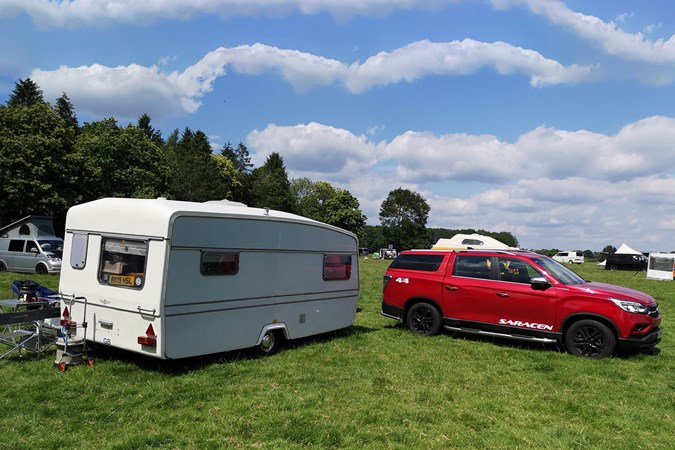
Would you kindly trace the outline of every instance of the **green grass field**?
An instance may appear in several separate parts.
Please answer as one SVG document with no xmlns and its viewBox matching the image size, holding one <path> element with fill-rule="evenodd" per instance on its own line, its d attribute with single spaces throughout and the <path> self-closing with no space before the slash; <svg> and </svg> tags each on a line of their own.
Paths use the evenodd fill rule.
<svg viewBox="0 0 675 450">
<path fill-rule="evenodd" d="M 614 448 L 672 448 L 675 425 L 675 348 L 670 318 L 675 316 L 675 282 L 646 280 L 643 273 L 603 271 L 590 262 L 573 268 L 585 278 L 628 286 L 650 293 L 658 300 L 663 316 L 663 340 L 654 353 L 625 354 L 597 361 L 573 357 L 552 346 L 528 345 L 507 341 L 443 334 L 430 338 L 418 337 L 380 314 L 382 276 L 389 261 L 361 260 L 362 295 L 354 326 L 343 331 L 292 343 L 272 357 L 257 358 L 247 351 L 163 363 L 109 350 L 94 353 L 95 367 L 78 366 L 61 373 L 53 367 L 54 353 L 43 359 L 29 357 L 0 360 L 0 448 L 308 448 Z M 29 278 L 56 290 L 58 277 L 0 273 L 0 298 L 11 298 L 11 280 Z"/>
</svg>

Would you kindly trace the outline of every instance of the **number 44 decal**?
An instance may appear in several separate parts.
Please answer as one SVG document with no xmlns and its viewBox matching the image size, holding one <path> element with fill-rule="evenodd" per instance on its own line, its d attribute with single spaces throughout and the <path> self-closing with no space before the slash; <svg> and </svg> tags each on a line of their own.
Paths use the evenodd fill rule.
<svg viewBox="0 0 675 450">
<path fill-rule="evenodd" d="M 394 282 L 401 283 L 409 284 L 409 278 L 404 278 L 398 277 Z"/>
</svg>

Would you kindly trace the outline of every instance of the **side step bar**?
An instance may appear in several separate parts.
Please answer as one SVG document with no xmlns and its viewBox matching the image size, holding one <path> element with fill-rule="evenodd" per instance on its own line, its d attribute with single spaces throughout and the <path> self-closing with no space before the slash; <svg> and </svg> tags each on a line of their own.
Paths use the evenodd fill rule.
<svg viewBox="0 0 675 450">
<path fill-rule="evenodd" d="M 555 343 L 558 341 L 555 339 L 534 337 L 532 336 L 516 335 L 501 333 L 491 332 L 467 328 L 456 327 L 445 325 L 444 328 L 451 331 L 458 332 L 466 333 L 484 336 L 488 336 L 495 337 L 518 340 L 530 342 L 549 343 Z"/>
</svg>

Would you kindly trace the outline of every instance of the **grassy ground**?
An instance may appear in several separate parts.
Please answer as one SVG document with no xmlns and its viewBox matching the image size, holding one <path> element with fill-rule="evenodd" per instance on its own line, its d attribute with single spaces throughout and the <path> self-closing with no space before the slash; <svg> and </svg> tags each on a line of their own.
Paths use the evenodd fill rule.
<svg viewBox="0 0 675 450">
<path fill-rule="evenodd" d="M 248 351 L 170 362 L 143 359 L 128 353 L 108 351 L 95 353 L 96 366 L 73 367 L 62 373 L 53 367 L 54 354 L 42 359 L 28 358 L 0 360 L 0 448 L 309 448 L 673 448 L 675 421 L 675 349 L 669 318 L 675 316 L 674 296 L 675 282 L 647 281 L 642 273 L 604 271 L 589 263 L 574 268 L 585 278 L 633 287 L 648 292 L 658 300 L 665 319 L 663 341 L 654 354 L 637 353 L 596 361 L 573 357 L 552 347 L 443 334 L 430 338 L 417 337 L 393 321 L 379 315 L 382 275 L 389 261 L 367 259 L 361 265 L 362 297 L 354 326 L 346 330 L 291 344 L 274 357 L 256 358 Z M 54 276 L 29 276 L 0 273 L 0 297 L 9 297 L 12 279 L 29 278 L 55 289 L 59 280 Z"/>
</svg>

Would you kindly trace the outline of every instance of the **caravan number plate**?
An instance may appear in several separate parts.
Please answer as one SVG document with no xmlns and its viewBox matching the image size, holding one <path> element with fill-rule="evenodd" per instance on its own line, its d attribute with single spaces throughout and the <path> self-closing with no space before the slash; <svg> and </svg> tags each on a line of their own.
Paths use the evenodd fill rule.
<svg viewBox="0 0 675 450">
<path fill-rule="evenodd" d="M 113 285 L 134 286 L 135 277 L 133 276 L 111 275 L 109 277 L 109 284 Z"/>
</svg>

